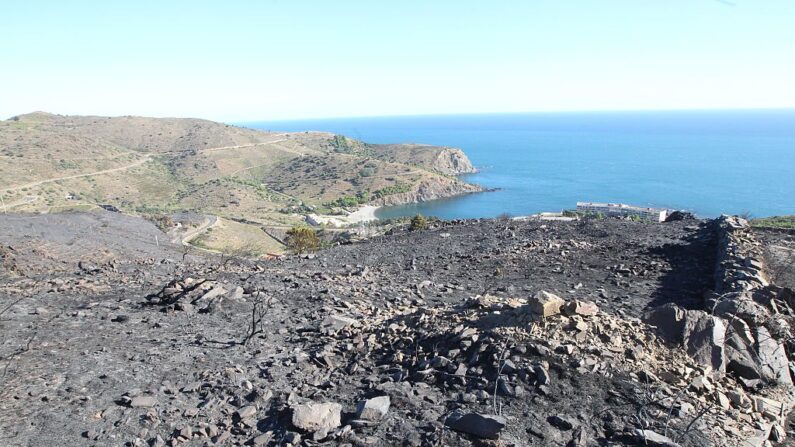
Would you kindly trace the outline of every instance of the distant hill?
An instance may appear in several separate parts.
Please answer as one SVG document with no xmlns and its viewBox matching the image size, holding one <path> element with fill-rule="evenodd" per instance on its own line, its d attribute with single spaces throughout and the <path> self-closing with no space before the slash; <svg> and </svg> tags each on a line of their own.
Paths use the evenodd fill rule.
<svg viewBox="0 0 795 447">
<path fill-rule="evenodd" d="M 36 112 L 0 121 L 0 204 L 6 212 L 53 212 L 110 205 L 130 214 L 166 214 L 187 210 L 265 226 L 287 226 L 301 222 L 308 213 L 330 213 L 340 206 L 351 208 L 364 204 L 392 204 L 426 200 L 479 191 L 479 187 L 459 181 L 454 175 L 475 171 L 465 154 L 458 149 L 414 144 L 374 145 L 323 132 L 282 133 L 260 131 L 199 119 L 80 116 L 65 116 Z"/>
</svg>

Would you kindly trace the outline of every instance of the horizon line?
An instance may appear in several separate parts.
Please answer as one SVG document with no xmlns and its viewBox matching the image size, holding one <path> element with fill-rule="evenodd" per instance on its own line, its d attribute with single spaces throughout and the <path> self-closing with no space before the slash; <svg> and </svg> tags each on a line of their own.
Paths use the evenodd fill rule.
<svg viewBox="0 0 795 447">
<path fill-rule="evenodd" d="M 669 113 L 694 112 L 739 112 L 790 111 L 795 112 L 795 106 L 786 106 L 782 107 L 747 107 L 725 108 L 671 108 L 649 109 L 575 109 L 510 111 L 466 112 L 446 112 L 367 115 L 314 116 L 295 118 L 255 119 L 238 119 L 230 120 L 191 116 L 133 114 L 109 114 L 81 113 L 67 114 L 38 110 L 12 115 L 0 120 L 7 120 L 20 116 L 39 113 L 61 116 L 89 116 L 114 118 L 119 117 L 134 117 L 164 119 L 198 119 L 233 125 L 240 125 L 256 123 L 269 123 L 355 119 L 413 118 L 447 116 L 487 116 L 510 115 L 528 115 L 579 114 L 650 113 L 660 112 Z"/>
<path fill-rule="evenodd" d="M 497 115 L 552 114 L 567 114 L 588 113 L 599 114 L 622 113 L 687 112 L 734 112 L 795 111 L 795 106 L 788 106 L 784 107 L 748 107 L 726 108 L 672 108 L 650 109 L 576 109 L 554 110 L 506 111 L 476 112 L 450 112 L 406 114 L 360 115 L 322 116 L 295 118 L 261 119 L 254 119 L 227 121 L 220 121 L 230 125 L 271 122 L 275 123 L 282 122 L 339 120 L 344 119 L 370 119 L 393 118 L 429 117 L 440 116 L 472 116 Z"/>
</svg>

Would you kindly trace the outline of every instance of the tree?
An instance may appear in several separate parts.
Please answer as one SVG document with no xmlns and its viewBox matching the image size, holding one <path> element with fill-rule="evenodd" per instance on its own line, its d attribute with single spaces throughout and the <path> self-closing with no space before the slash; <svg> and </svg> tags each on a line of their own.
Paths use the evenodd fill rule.
<svg viewBox="0 0 795 447">
<path fill-rule="evenodd" d="M 426 218 L 420 214 L 414 216 L 411 220 L 409 230 L 414 231 L 423 230 L 427 228 L 428 224 L 427 218 Z"/>
<path fill-rule="evenodd" d="M 296 226 L 289 230 L 288 229 L 286 241 L 288 248 L 296 254 L 300 254 L 317 250 L 320 246 L 320 240 L 315 230 L 305 226 Z"/>
</svg>

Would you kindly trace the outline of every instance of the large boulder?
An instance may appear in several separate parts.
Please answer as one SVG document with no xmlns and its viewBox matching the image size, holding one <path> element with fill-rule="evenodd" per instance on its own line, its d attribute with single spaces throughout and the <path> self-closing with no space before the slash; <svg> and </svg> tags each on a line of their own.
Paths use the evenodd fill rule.
<svg viewBox="0 0 795 447">
<path fill-rule="evenodd" d="M 684 345 L 689 356 L 700 365 L 712 367 L 712 371 L 725 372 L 725 346 L 726 326 L 724 321 L 720 318 L 708 314 L 702 311 L 689 310 L 686 314 L 684 333 Z"/>
<path fill-rule="evenodd" d="M 757 363 L 757 356 L 754 349 L 755 339 L 751 330 L 747 323 L 739 318 L 730 319 L 725 343 L 727 364 L 726 365 L 726 370 L 735 374 L 740 377 L 751 380 L 761 379 L 761 375 Z"/>
<path fill-rule="evenodd" d="M 643 320 L 648 324 L 657 328 L 658 333 L 668 342 L 678 344 L 683 342 L 686 311 L 675 304 L 669 303 L 646 313 Z"/>
<path fill-rule="evenodd" d="M 648 324 L 656 327 L 660 335 L 668 342 L 683 345 L 691 358 L 702 366 L 709 367 L 716 371 L 725 372 L 726 357 L 724 344 L 726 335 L 726 323 L 720 318 L 709 314 L 703 311 L 693 310 L 685 310 L 674 304 L 670 303 L 646 313 L 643 320 Z"/>
<path fill-rule="evenodd" d="M 774 338 L 764 325 L 755 329 L 756 341 L 756 348 L 758 355 L 761 376 L 766 381 L 780 385 L 792 386 L 793 384 L 790 374 L 788 358 L 783 344 Z"/>
</svg>

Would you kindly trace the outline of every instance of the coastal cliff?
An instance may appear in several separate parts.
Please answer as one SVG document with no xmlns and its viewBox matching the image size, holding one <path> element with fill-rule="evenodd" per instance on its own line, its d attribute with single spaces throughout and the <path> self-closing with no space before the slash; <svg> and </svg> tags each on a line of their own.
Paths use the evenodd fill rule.
<svg viewBox="0 0 795 447">
<path fill-rule="evenodd" d="M 439 172 L 450 175 L 459 175 L 463 174 L 476 173 L 477 171 L 470 160 L 461 149 L 453 148 L 443 148 L 438 154 L 433 164 L 433 168 Z"/>
<path fill-rule="evenodd" d="M 479 185 L 467 183 L 454 179 L 440 178 L 430 178 L 420 182 L 413 191 L 386 196 L 373 202 L 377 206 L 390 206 L 411 203 L 416 203 L 474 193 L 483 191 L 483 188 Z"/>
</svg>

